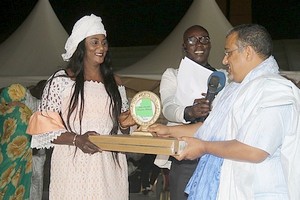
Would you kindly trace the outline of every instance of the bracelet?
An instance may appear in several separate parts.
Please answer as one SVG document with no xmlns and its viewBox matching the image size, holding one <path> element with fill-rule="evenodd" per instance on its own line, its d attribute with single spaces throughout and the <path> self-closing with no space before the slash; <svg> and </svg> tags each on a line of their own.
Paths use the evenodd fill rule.
<svg viewBox="0 0 300 200">
<path fill-rule="evenodd" d="M 76 146 L 76 140 L 77 134 L 75 134 L 73 140 L 72 144 L 75 146 Z"/>
<path fill-rule="evenodd" d="M 119 122 L 119 126 L 121 130 L 127 130 L 129 127 L 126 128 L 122 127 L 120 123 Z"/>
</svg>

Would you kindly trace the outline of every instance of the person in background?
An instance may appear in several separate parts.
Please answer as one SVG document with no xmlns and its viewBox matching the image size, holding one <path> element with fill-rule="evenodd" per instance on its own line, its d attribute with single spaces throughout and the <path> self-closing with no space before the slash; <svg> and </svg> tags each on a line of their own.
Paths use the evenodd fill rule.
<svg viewBox="0 0 300 200">
<path fill-rule="evenodd" d="M 294 78 L 292 78 L 286 75 L 281 75 L 286 78 L 287 78 L 287 79 L 292 81 L 299 89 L 300 87 L 300 81 L 298 81 Z"/>
<path fill-rule="evenodd" d="M 146 195 L 150 192 L 153 192 L 153 187 L 160 173 L 160 168 L 154 164 L 155 155 L 151 154 L 145 154 L 140 160 L 141 178 L 142 192 L 145 196 Z"/>
<path fill-rule="evenodd" d="M 1 90 L 0 99 L 0 199 L 6 200 L 7 199 L 29 199 L 30 194 L 30 190 L 32 170 L 32 151 L 30 147 L 31 137 L 30 135 L 26 134 L 26 131 L 29 119 L 32 113 L 30 109 L 24 104 L 26 96 L 26 88 L 19 84 L 13 84 Z"/>
<path fill-rule="evenodd" d="M 193 122 L 197 118 L 207 116 L 210 110 L 209 106 L 205 99 L 201 96 L 201 92 L 197 92 L 197 95 L 181 95 L 180 88 L 184 88 L 189 87 L 193 84 L 197 84 L 198 77 L 190 71 L 191 77 L 184 77 L 179 73 L 185 73 L 186 69 L 179 69 L 169 68 L 163 73 L 160 86 L 160 94 L 162 105 L 162 112 L 164 116 L 168 121 L 168 125 L 184 124 Z M 199 25 L 193 25 L 185 30 L 183 37 L 183 42 L 182 47 L 184 55 L 184 59 L 188 59 L 198 64 L 199 69 L 204 68 L 213 71 L 217 70 L 209 65 L 208 60 L 211 48 L 210 36 L 207 30 L 203 27 Z M 170 196 L 172 200 L 182 200 L 187 199 L 187 195 L 183 192 L 197 165 L 198 159 L 190 160 L 178 161 L 175 159 L 171 159 L 171 164 L 169 178 Z M 186 82 L 182 79 L 189 79 L 189 85 L 186 85 Z M 183 102 L 190 102 L 188 103 L 181 103 Z"/>
<path fill-rule="evenodd" d="M 31 118 L 27 132 L 33 135 L 31 148 L 46 148 L 53 147 L 51 162 L 51 172 L 49 192 L 49 199 L 76 199 L 80 200 L 85 199 L 120 200 L 129 198 L 128 175 L 126 157 L 125 153 L 103 151 L 88 139 L 90 135 L 100 135 L 129 134 L 130 126 L 135 124 L 128 110 L 128 102 L 125 89 L 118 77 L 114 75 L 111 65 L 106 31 L 100 17 L 92 14 L 83 17 L 75 23 L 72 32 L 65 45 L 66 53 L 62 54 L 63 60 L 68 62 L 66 69 L 58 71 L 52 75 L 46 84 L 38 111 Z"/>
<path fill-rule="evenodd" d="M 44 165 L 46 158 L 46 149 L 39 149 L 33 148 L 32 151 L 33 151 L 32 160 L 32 176 L 30 194 L 30 199 L 33 200 L 41 200 L 43 195 L 43 189 L 44 169 Z M 46 80 L 42 80 L 37 83 L 37 84 L 33 86 L 28 88 L 26 94 L 26 99 L 25 104 L 31 109 L 32 113 L 37 112 L 38 108 L 42 94 L 44 88 L 46 83 Z"/>
<path fill-rule="evenodd" d="M 154 125 L 148 130 L 159 135 L 179 137 L 188 144 L 180 155 L 175 158 L 179 160 L 186 159 L 194 160 L 200 158 L 198 165 L 185 190 L 189 194 L 188 199 L 194 200 L 211 199 L 233 200 L 246 199 L 300 199 L 300 167 L 300 90 L 290 81 L 279 75 L 279 68 L 276 61 L 272 55 L 272 40 L 265 27 L 255 24 L 244 24 L 232 28 L 226 37 L 225 52 L 223 63 L 227 68 L 231 82 L 218 95 L 213 103 L 212 110 L 203 124 L 181 125 L 170 127 L 162 125 Z"/>
<path fill-rule="evenodd" d="M 36 112 L 38 110 L 38 106 L 39 106 L 43 91 L 44 88 L 46 84 L 47 80 L 41 80 L 35 85 L 28 87 L 26 94 L 26 102 L 25 102 L 28 107 L 34 112 Z"/>
</svg>

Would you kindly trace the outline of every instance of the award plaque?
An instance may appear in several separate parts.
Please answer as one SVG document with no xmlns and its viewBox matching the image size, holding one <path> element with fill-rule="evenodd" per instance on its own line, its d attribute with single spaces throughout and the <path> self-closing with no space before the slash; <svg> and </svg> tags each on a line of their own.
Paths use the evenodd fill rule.
<svg viewBox="0 0 300 200">
<path fill-rule="evenodd" d="M 180 153 L 184 149 L 185 145 L 185 141 L 180 141 L 175 138 L 169 138 L 153 137 L 137 135 L 100 135 L 98 136 L 92 135 L 88 137 L 92 142 L 98 146 L 103 150 L 108 151 L 126 152 L 137 153 L 153 154 L 170 155 L 175 155 Z"/>
<path fill-rule="evenodd" d="M 130 105 L 130 111 L 132 116 L 135 121 L 139 126 L 139 128 L 135 131 L 130 134 L 132 135 L 148 136 L 152 136 L 151 132 L 147 132 L 147 127 L 155 123 L 159 117 L 161 113 L 161 105 L 159 97 L 154 93 L 149 91 L 142 91 L 138 93 L 133 97 L 133 98 Z"/>
<path fill-rule="evenodd" d="M 135 131 L 134 131 L 129 135 L 117 134 L 119 135 L 107 135 L 89 136 L 89 139 L 103 150 L 110 151 L 140 153 L 152 154 L 173 155 L 179 154 L 183 149 L 185 147 L 185 143 L 175 138 L 170 138 L 154 137 L 151 133 L 147 131 L 147 127 L 155 123 L 159 117 L 161 113 L 161 106 L 159 97 L 155 93 L 148 91 L 141 91 L 134 96 L 131 102 L 130 106 L 130 110 L 132 117 L 139 126 L 139 128 Z"/>
</svg>

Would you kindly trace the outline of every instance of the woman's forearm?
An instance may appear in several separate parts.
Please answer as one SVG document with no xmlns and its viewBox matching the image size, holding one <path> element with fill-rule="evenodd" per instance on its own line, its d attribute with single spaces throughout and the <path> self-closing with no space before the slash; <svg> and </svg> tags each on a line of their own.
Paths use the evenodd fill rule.
<svg viewBox="0 0 300 200">
<path fill-rule="evenodd" d="M 53 141 L 52 143 L 57 144 L 73 145 L 75 145 L 76 135 L 75 133 L 68 132 L 64 132 L 66 133 L 63 133 L 54 140 Z"/>
</svg>

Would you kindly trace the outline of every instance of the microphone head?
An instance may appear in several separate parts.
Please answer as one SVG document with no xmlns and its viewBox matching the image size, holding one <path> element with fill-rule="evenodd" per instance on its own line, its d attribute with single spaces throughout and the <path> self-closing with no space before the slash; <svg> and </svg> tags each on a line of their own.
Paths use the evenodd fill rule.
<svg viewBox="0 0 300 200">
<path fill-rule="evenodd" d="M 208 81 L 208 87 L 206 95 L 205 99 L 206 98 L 208 101 L 210 106 L 215 97 L 218 93 L 220 91 L 224 88 L 226 80 L 225 74 L 223 72 L 215 71 L 209 76 Z M 192 121 L 194 122 L 203 122 L 206 118 L 208 116 L 203 116 L 205 117 L 199 117 Z"/>
<path fill-rule="evenodd" d="M 212 89 L 217 93 L 223 89 L 225 85 L 226 81 L 226 77 L 224 73 L 219 71 L 215 71 L 209 76 L 208 81 L 208 88 L 214 88 L 216 89 Z"/>
</svg>

